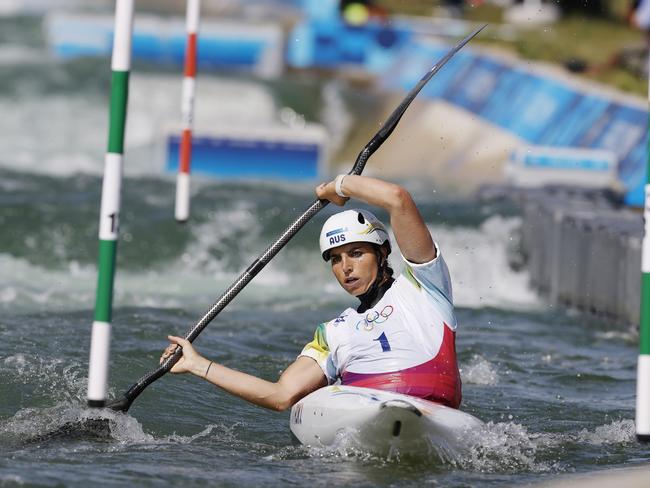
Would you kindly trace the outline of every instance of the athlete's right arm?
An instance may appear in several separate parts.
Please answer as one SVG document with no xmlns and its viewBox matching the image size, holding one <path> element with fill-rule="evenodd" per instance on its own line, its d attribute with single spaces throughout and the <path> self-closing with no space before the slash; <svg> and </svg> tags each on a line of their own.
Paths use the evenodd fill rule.
<svg viewBox="0 0 650 488">
<path fill-rule="evenodd" d="M 191 373 L 208 381 L 222 389 L 254 404 L 277 411 L 284 411 L 305 396 L 320 387 L 327 385 L 327 381 L 322 370 L 316 361 L 307 357 L 300 357 L 285 370 L 276 382 L 272 382 L 241 372 L 211 361 L 198 354 L 189 341 L 179 337 L 168 336 L 172 343 L 161 359 L 161 363 L 173 345 L 180 345 L 183 349 L 183 357 L 171 368 L 171 373 Z"/>
<path fill-rule="evenodd" d="M 342 182 L 341 190 L 347 197 L 357 199 L 382 208 L 388 211 L 393 232 L 401 253 L 406 259 L 413 263 L 426 263 L 436 258 L 436 249 L 431 235 L 413 199 L 408 191 L 399 185 L 378 179 L 360 175 L 346 175 Z M 343 205 L 348 200 L 338 195 L 335 190 L 335 181 L 319 185 L 316 189 L 317 198 L 326 199 L 338 205 Z"/>
</svg>

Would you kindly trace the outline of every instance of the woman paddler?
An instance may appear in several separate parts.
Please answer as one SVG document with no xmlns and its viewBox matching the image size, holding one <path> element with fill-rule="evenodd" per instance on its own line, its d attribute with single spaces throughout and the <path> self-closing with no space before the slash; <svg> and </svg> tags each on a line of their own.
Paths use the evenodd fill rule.
<svg viewBox="0 0 650 488">
<path fill-rule="evenodd" d="M 320 235 L 320 248 L 323 259 L 330 262 L 333 274 L 346 291 L 361 300 L 356 309 L 348 308 L 337 317 L 318 326 L 313 341 L 306 345 L 296 360 L 273 383 L 232 369 L 200 356 L 188 340 L 169 335 L 171 343 L 160 359 L 161 364 L 180 345 L 184 356 L 171 368 L 172 373 L 191 373 L 208 381 L 228 392 L 260 406 L 276 410 L 285 410 L 316 389 L 340 380 L 342 384 L 387 390 L 416 396 L 457 408 L 461 400 L 461 384 L 455 352 L 455 332 L 457 324 L 454 312 L 449 271 L 410 194 L 400 186 L 373 178 L 354 175 L 339 175 L 335 180 L 317 186 L 317 197 L 343 207 L 350 197 L 384 209 L 390 214 L 390 223 L 405 265 L 403 273 L 395 279 L 387 260 L 391 247 L 386 228 L 373 214 L 365 210 L 347 210 L 333 215 L 325 222 Z"/>
</svg>

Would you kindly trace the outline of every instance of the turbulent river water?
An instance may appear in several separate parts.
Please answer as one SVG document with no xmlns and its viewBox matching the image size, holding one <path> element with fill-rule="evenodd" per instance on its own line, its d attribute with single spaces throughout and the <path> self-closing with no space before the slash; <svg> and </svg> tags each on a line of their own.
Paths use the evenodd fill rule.
<svg viewBox="0 0 650 488">
<path fill-rule="evenodd" d="M 166 376 L 144 392 L 125 416 L 85 409 L 87 365 L 96 280 L 98 213 L 106 132 L 108 75 L 106 61 L 58 62 L 44 50 L 39 17 L 8 17 L 0 22 L 0 237 L 0 486 L 172 485 L 193 484 L 220 486 L 517 486 L 560 474 L 642 464 L 650 452 L 634 440 L 633 416 L 637 334 L 633 329 L 550 307 L 528 290 L 526 270 L 512 271 L 508 259 L 515 251 L 520 220 L 510 210 L 472 201 L 450 200 L 418 184 L 413 193 L 451 268 L 459 325 L 457 342 L 464 386 L 463 408 L 487 423 L 470 450 L 456 459 L 441 461 L 434 456 L 378 458 L 342 440 L 337 446 L 308 448 L 295 445 L 290 437 L 288 413 L 273 413 L 247 404 L 193 378 Z M 168 333 L 184 334 L 234 279 L 314 199 L 311 185 L 195 181 L 191 222 L 181 227 L 173 222 L 173 178 L 155 167 L 160 119 L 177 117 L 179 74 L 151 72 L 133 75 L 114 305 L 109 396 L 116 397 L 155 365 Z M 270 379 L 276 378 L 310 339 L 316 325 L 351 304 L 318 255 L 317 235 L 320 225 L 334 209 L 328 208 L 304 229 L 195 341 L 198 349 L 216 361 Z M 199 105 L 197 116 L 211 122 L 252 112 L 258 117 L 287 102 L 286 90 L 272 86 L 205 76 L 201 82 L 202 96 L 214 102 Z M 47 437 L 60 426 L 88 415 L 110 418 L 111 434 L 107 439 L 86 433 Z M 251 87 L 255 103 L 233 107 L 230 95 L 244 84 Z"/>
</svg>

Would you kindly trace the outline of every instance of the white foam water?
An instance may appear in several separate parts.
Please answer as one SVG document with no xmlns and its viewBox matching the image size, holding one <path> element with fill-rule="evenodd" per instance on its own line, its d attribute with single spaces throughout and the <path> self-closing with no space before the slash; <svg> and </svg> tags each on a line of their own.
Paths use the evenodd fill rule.
<svg viewBox="0 0 650 488">
<path fill-rule="evenodd" d="M 452 453 L 441 453 L 437 451 L 423 452 L 416 457 L 430 465 L 445 465 L 485 473 L 523 472 L 545 473 L 565 470 L 560 464 L 562 457 L 560 453 L 568 444 L 600 446 L 625 444 L 635 441 L 634 422 L 630 420 L 619 420 L 591 429 L 584 429 L 577 433 L 532 433 L 523 425 L 513 422 L 486 422 L 481 429 L 466 434 L 465 443 Z M 333 457 L 337 458 L 368 461 L 399 462 L 401 457 L 399 452 L 390 452 L 384 456 L 366 451 L 359 443 L 355 432 L 341 432 L 332 446 L 315 446 L 306 448 L 308 455 L 322 458 Z"/>
<path fill-rule="evenodd" d="M 623 330 L 614 330 L 602 331 L 596 332 L 596 337 L 605 341 L 621 341 L 631 345 L 635 345 L 638 344 L 639 336 L 639 328 L 635 325 Z"/>
<path fill-rule="evenodd" d="M 127 174 L 162 174 L 163 167 L 165 137 L 169 133 L 179 134 L 181 125 L 180 100 L 182 75 L 179 71 L 178 75 L 133 75 L 130 85 L 128 121 L 128 130 L 125 142 L 126 151 L 133 150 L 138 152 L 144 160 L 139 162 L 132 170 L 126 168 Z M 239 80 L 235 81 L 204 76 L 197 78 L 193 124 L 194 135 L 199 135 L 213 132 L 215 127 L 250 127 L 270 125 L 277 123 L 278 111 L 271 92 L 261 84 L 253 81 Z"/>
<path fill-rule="evenodd" d="M 501 422 L 497 423 L 487 422 L 483 428 L 471 433 L 469 441 L 470 446 L 461 458 L 455 462 L 459 466 L 484 472 L 516 471 L 543 472 L 547 471 L 552 467 L 547 464 L 536 460 L 537 451 L 545 441 L 545 436 L 532 436 L 524 426 L 511 422 Z"/>
<path fill-rule="evenodd" d="M 612 444 L 618 444 L 631 442 L 635 442 L 636 437 L 634 420 L 624 419 L 622 420 L 616 420 L 604 425 L 597 427 L 592 431 L 583 428 L 575 437 L 576 442 L 584 442 L 598 446 Z"/>
<path fill-rule="evenodd" d="M 0 162 L 4 167 L 23 172 L 68 175 L 80 172 L 92 174 L 100 174 L 102 170 L 102 151 L 106 143 L 107 112 L 97 110 L 98 101 L 83 95 L 51 95 L 43 98 L 31 96 L 24 98 L 11 99 L 0 97 L 0 111 L 9 123 L 5 123 L 6 136 L 0 148 Z"/>
<path fill-rule="evenodd" d="M 29 93 L 24 97 L 0 97 L 0 110 L 5 122 L 3 143 L 0 149 L 0 164 L 4 167 L 20 171 L 62 176 L 80 173 L 99 175 L 103 173 L 103 157 L 107 138 L 108 104 L 105 94 L 82 92 L 69 92 L 40 98 Z M 180 101 L 182 72 L 177 75 L 157 75 L 133 74 L 130 79 L 125 152 L 124 174 L 128 176 L 163 175 L 164 137 L 168 130 L 177 130 L 180 125 Z M 270 91 L 261 84 L 251 81 L 231 81 L 205 76 L 197 84 L 197 100 L 194 123 L 195 133 L 208 132 L 217 125 L 257 125 L 272 124 L 276 117 L 276 106 Z M 14 50 L 10 50 L 5 55 L 11 57 Z"/>
<path fill-rule="evenodd" d="M 38 49 L 24 46 L 22 45 L 0 44 L 0 66 L 5 66 L 10 67 L 24 65 L 35 65 L 33 64 L 44 65 L 50 61 L 42 49 Z"/>
<path fill-rule="evenodd" d="M 635 429 L 633 420 L 623 419 L 589 429 L 584 429 L 576 433 L 530 433 L 526 427 L 513 422 L 486 423 L 483 429 L 472 434 L 476 437 L 467 455 L 458 462 L 461 466 L 486 472 L 521 470 L 536 472 L 556 471 L 563 469 L 557 464 L 563 458 L 558 452 L 557 461 L 548 459 L 547 453 L 566 448 L 570 444 L 581 446 L 590 445 L 598 447 L 624 445 L 635 441 Z M 544 457 L 543 461 L 538 459 Z"/>
<path fill-rule="evenodd" d="M 329 150 L 334 154 L 342 147 L 348 134 L 353 122 L 353 118 L 347 109 L 341 95 L 341 87 L 339 82 L 331 81 L 324 86 L 323 93 L 323 108 L 321 118 L 330 136 Z"/>
<path fill-rule="evenodd" d="M 439 240 L 443 253 L 451 271 L 456 305 L 475 308 L 492 307 L 520 310 L 540 308 L 541 302 L 528 283 L 529 279 L 527 271 L 513 271 L 508 264 L 508 250 L 522 221 L 518 218 L 505 218 L 497 215 L 489 218 L 476 229 L 466 228 L 445 229 L 433 228 L 432 235 Z"/>
<path fill-rule="evenodd" d="M 521 219 L 517 217 L 506 218 L 496 215 L 488 218 L 478 228 L 462 227 L 452 227 L 434 224 L 429 226 L 432 235 L 440 247 L 441 253 L 448 265 L 451 274 L 454 300 L 456 306 L 472 308 L 494 307 L 521 310 L 536 310 L 543 304 L 528 284 L 529 276 L 526 270 L 516 271 L 511 269 L 508 260 L 508 253 L 515 239 L 517 230 L 521 224 Z M 394 256 L 391 261 L 397 270 L 401 270 L 403 266 Z"/>
<path fill-rule="evenodd" d="M 496 385 L 499 381 L 499 376 L 495 366 L 490 362 L 481 356 L 475 354 L 470 361 L 466 364 L 461 365 L 460 370 L 462 380 L 464 384 L 487 385 Z"/>
<path fill-rule="evenodd" d="M 32 394 L 60 400 L 71 401 L 80 400 L 87 384 L 85 376 L 86 372 L 79 363 L 74 363 L 58 358 L 44 358 L 22 353 L 17 353 L 3 359 L 0 363 L 0 372 L 6 378 L 11 378 L 11 382 L 30 386 Z"/>
<path fill-rule="evenodd" d="M 84 0 L 3 0 L 0 4 L 0 17 L 4 16 L 9 17 L 19 15 L 29 15 L 40 14 L 57 9 L 72 8 L 78 8 L 86 6 L 88 2 Z M 101 3 L 106 9 L 110 9 L 110 3 L 106 0 L 94 0 L 93 4 L 97 6 Z"/>
<path fill-rule="evenodd" d="M 452 451 L 442 451 L 438 449 L 428 449 L 418 453 L 410 453 L 407 457 L 394 448 L 383 454 L 368 451 L 359 443 L 356 431 L 339 432 L 335 442 L 329 446 L 311 446 L 305 449 L 309 456 L 320 458 L 333 458 L 345 460 L 391 463 L 399 463 L 408 459 L 412 462 L 424 462 L 429 466 L 448 466 L 486 473 L 518 471 L 541 473 L 550 471 L 554 464 L 537 460 L 539 450 L 544 449 L 552 439 L 553 436 L 530 434 L 524 426 L 511 422 L 495 423 L 489 422 L 478 430 L 464 434 L 464 442 Z"/>
<path fill-rule="evenodd" d="M 87 421 L 105 421 L 110 427 L 110 437 L 121 443 L 150 443 L 155 441 L 155 437 L 144 432 L 140 423 L 133 417 L 106 409 L 90 409 L 66 402 L 47 408 L 25 408 L 20 410 L 12 417 L 6 420 L 0 421 L 0 434 L 13 440 L 14 445 L 22 445 L 36 443 L 44 443 L 63 429 L 71 435 L 76 427 L 81 433 Z"/>
<path fill-rule="evenodd" d="M 114 306 L 187 307 L 203 307 L 231 284 L 237 277 L 270 243 L 260 246 L 262 227 L 248 202 L 239 201 L 230 207 L 215 211 L 208 221 L 191 227 L 192 237 L 186 250 L 174 261 L 147 271 L 116 270 Z M 527 272 L 513 271 L 508 266 L 507 255 L 510 236 L 519 223 L 518 219 L 491 217 L 479 228 L 451 228 L 431 226 L 432 235 L 438 240 L 451 271 L 456 305 L 470 308 L 493 307 L 532 309 L 540 305 L 540 301 L 527 286 Z M 96 267 L 71 261 L 59 269 L 46 269 L 7 254 L 0 254 L 0 265 L 5 271 L 0 277 L 0 307 L 23 309 L 88 309 L 94 302 Z M 243 306 L 249 306 L 261 300 L 266 303 L 283 302 L 283 307 L 346 300 L 346 295 L 314 252 L 294 248 L 291 253 L 282 252 L 263 270 L 237 302 Z M 224 239 L 236 236 L 236 248 L 224 243 Z M 398 272 L 402 265 L 393 257 L 391 261 Z M 215 250 L 223 253 L 225 258 L 215 258 Z M 236 265 L 232 265 L 234 251 Z"/>
<path fill-rule="evenodd" d="M 80 308 L 89 309 L 94 300 L 94 288 L 96 277 L 96 269 L 92 266 L 80 266 L 76 263 L 70 263 L 65 269 L 46 269 L 30 263 L 25 259 L 6 254 L 0 254 L 0 268 L 4 270 L 0 277 L 0 308 L 14 312 L 26 311 L 51 310 L 67 310 Z"/>
</svg>

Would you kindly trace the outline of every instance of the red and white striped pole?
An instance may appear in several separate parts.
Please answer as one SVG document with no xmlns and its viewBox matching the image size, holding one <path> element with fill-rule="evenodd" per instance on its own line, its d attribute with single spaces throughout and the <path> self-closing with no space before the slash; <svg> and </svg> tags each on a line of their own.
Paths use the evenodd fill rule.
<svg viewBox="0 0 650 488">
<path fill-rule="evenodd" d="M 200 14 L 200 0 L 188 0 L 187 4 L 186 19 L 187 39 L 186 44 L 181 108 L 182 118 L 182 134 L 179 155 L 179 169 L 177 180 L 175 207 L 175 219 L 179 222 L 184 222 L 188 220 L 190 207 L 190 174 L 192 142 L 192 131 L 194 104 L 196 65 L 197 42 Z"/>
</svg>

